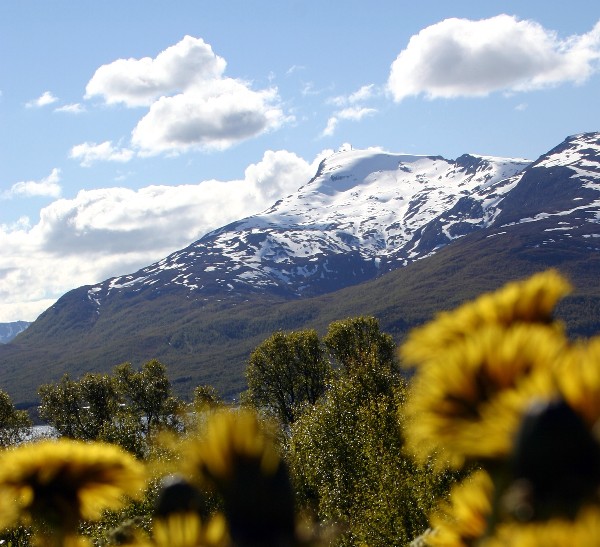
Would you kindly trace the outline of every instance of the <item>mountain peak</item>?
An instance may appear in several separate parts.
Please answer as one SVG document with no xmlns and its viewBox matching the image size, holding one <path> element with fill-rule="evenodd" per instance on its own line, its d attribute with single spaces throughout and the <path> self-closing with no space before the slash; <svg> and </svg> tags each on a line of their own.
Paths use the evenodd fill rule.
<svg viewBox="0 0 600 547">
<path fill-rule="evenodd" d="M 184 290 L 192 298 L 201 300 L 216 295 L 238 296 L 258 291 L 293 297 L 320 294 L 369 279 L 383 272 L 426 256 L 432 249 L 419 246 L 419 239 L 426 225 L 477 189 L 493 185 L 521 171 L 529 162 L 522 160 L 465 155 L 455 161 L 433 156 L 390 153 L 375 149 L 360 150 L 348 149 L 333 154 L 321 162 L 315 177 L 295 193 L 280 200 L 264 212 L 233 223 L 207 234 L 197 242 L 133 274 L 108 280 L 88 289 L 87 297 L 99 314 L 103 300 L 118 294 L 161 293 Z"/>
</svg>

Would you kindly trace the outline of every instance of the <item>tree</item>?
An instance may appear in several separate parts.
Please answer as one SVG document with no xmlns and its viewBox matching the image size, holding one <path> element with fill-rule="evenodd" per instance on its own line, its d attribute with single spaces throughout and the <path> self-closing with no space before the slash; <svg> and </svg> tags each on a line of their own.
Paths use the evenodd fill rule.
<svg viewBox="0 0 600 547">
<path fill-rule="evenodd" d="M 31 421 L 26 411 L 20 411 L 15 408 L 9 395 L 0 389 L 0 447 L 5 447 L 13 445 L 23 441 L 31 432 Z"/>
<path fill-rule="evenodd" d="M 371 316 L 360 316 L 331 323 L 323 340 L 333 360 L 349 375 L 359 372 L 366 365 L 375 364 L 389 371 L 397 370 L 395 363 L 395 355 L 396 347 L 392 337 L 388 334 L 382 332 L 377 319 Z"/>
<path fill-rule="evenodd" d="M 59 435 L 75 439 L 88 440 L 106 440 L 127 448 L 131 446 L 130 441 L 124 444 L 118 441 L 125 423 L 122 414 L 123 396 L 119 393 L 114 377 L 106 374 L 100 374 L 88 373 L 79 380 L 71 380 L 67 373 L 57 384 L 43 384 L 38 391 L 41 401 L 39 412 L 40 417 L 55 428 Z"/>
<path fill-rule="evenodd" d="M 304 330 L 286 333 L 278 331 L 258 346 L 251 355 L 246 372 L 248 387 L 245 398 L 255 408 L 265 410 L 277 417 L 284 426 L 291 424 L 300 414 L 305 405 L 313 405 L 325 391 L 327 379 L 331 371 L 318 336 L 315 330 Z"/>
<path fill-rule="evenodd" d="M 417 465 L 403 450 L 404 443 L 401 426 L 405 386 L 395 359 L 395 345 L 391 336 L 380 331 L 378 320 L 372 317 L 357 317 L 331 323 L 323 340 L 337 373 L 331 380 L 329 389 L 320 399 L 292 424 L 288 447 L 288 459 L 301 505 L 310 508 L 324 521 L 345 522 L 348 528 L 340 540 L 341 545 L 406 545 L 427 527 L 427 513 L 432 507 L 437 495 L 444 491 L 447 481 L 445 477 Z"/>
<path fill-rule="evenodd" d="M 131 363 L 124 363 L 113 369 L 118 388 L 124 399 L 129 411 L 139 417 L 142 430 L 147 434 L 157 426 L 178 427 L 179 421 L 180 402 L 172 395 L 171 385 L 167 375 L 166 367 L 157 360 L 151 360 L 144 364 L 138 373 L 132 369 Z"/>
<path fill-rule="evenodd" d="M 223 400 L 219 395 L 216 389 L 210 385 L 201 385 L 194 388 L 193 407 L 197 410 L 216 408 L 225 404 Z"/>
<path fill-rule="evenodd" d="M 361 384 L 365 392 L 389 392 L 390 387 L 398 382 L 399 368 L 395 357 L 396 347 L 393 339 L 389 334 L 383 333 L 380 329 L 378 320 L 370 316 L 360 316 L 331 323 L 323 340 L 332 361 L 341 374 L 346 376 Z"/>
<path fill-rule="evenodd" d="M 341 523 L 344 530 L 339 545 L 370 545 L 374 547 L 393 545 L 407 545 L 427 528 L 427 515 L 447 486 L 447 477 L 434 472 L 431 468 L 418 466 L 403 450 L 404 443 L 401 426 L 401 412 L 406 386 L 399 380 L 388 386 L 387 393 L 377 391 L 365 393 L 365 383 L 354 376 L 342 375 L 334 381 L 324 397 L 292 424 L 287 456 L 300 506 L 314 512 L 322 521 Z"/>
<path fill-rule="evenodd" d="M 157 426 L 176 427 L 180 426 L 179 416 L 180 402 L 171 395 L 171 387 L 164 365 L 155 360 L 145 363 L 140 371 L 134 371 L 128 362 L 116 367 L 112 375 L 88 373 L 78 380 L 71 380 L 67 373 L 57 384 L 46 384 L 39 387 L 40 402 L 40 417 L 54 427 L 61 436 L 85 440 L 101 440 L 117 444 L 139 456 L 146 454 L 148 434 Z"/>
</svg>

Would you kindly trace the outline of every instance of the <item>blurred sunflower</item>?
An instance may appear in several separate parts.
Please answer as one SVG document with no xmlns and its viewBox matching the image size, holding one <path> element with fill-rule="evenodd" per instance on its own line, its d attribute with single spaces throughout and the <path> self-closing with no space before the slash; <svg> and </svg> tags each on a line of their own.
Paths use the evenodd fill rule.
<svg viewBox="0 0 600 547">
<path fill-rule="evenodd" d="M 431 454 L 436 453 L 438 462 L 458 469 L 468 460 L 482 460 L 502 458 L 508 455 L 512 447 L 513 436 L 520 422 L 522 414 L 533 398 L 550 398 L 556 390 L 552 367 L 565 350 L 568 341 L 560 331 L 536 324 L 518 323 L 509 327 L 491 324 L 481 328 L 449 347 L 437 359 L 418 369 L 411 386 L 404 411 L 407 417 L 406 434 L 408 447 L 420 460 L 426 460 Z"/>
<path fill-rule="evenodd" d="M 429 323 L 412 331 L 399 351 L 405 365 L 410 366 L 420 365 L 437 357 L 440 351 L 461 340 L 483 326 L 493 324 L 505 326 L 520 322 L 549 324 L 552 320 L 552 314 L 556 303 L 571 291 L 570 283 L 556 271 L 551 269 L 534 275 L 527 279 L 509 283 L 494 292 L 484 294 L 473 301 L 468 302 L 449 312 L 441 312 Z"/>
<path fill-rule="evenodd" d="M 488 525 L 488 519 L 492 511 L 493 484 L 491 479 L 485 471 L 477 471 L 462 482 L 454 486 L 450 493 L 449 501 L 441 505 L 437 512 L 431 516 L 430 521 L 433 528 L 433 532 L 424 537 L 424 544 L 432 547 L 469 547 L 475 545 L 485 535 Z"/>
<path fill-rule="evenodd" d="M 517 523 L 503 524 L 497 527 L 493 536 L 480 543 L 480 547 L 592 547 L 600 545 L 600 508 L 596 506 L 588 506 L 581 510 L 576 519 L 569 519 L 554 518 L 546 521 L 523 524 Z"/>
<path fill-rule="evenodd" d="M 153 540 L 147 545 L 159 547 L 217 547 L 230 545 L 227 534 L 227 527 L 224 517 L 220 514 L 215 515 L 203 524 L 197 513 L 173 513 L 164 518 L 156 518 L 153 523 Z"/>
<path fill-rule="evenodd" d="M 249 545 L 272 545 L 295 544 L 295 518 L 294 497 L 287 469 L 279 454 L 274 437 L 253 411 L 245 410 L 218 409 L 209 413 L 201 435 L 191 437 L 184 442 L 181 449 L 182 472 L 202 486 L 218 493 L 222 499 L 229 532 L 234 544 Z"/>
<path fill-rule="evenodd" d="M 80 521 L 84 519 L 97 520 L 104 509 L 115 509 L 123 504 L 125 495 L 135 497 L 140 496 L 145 485 L 144 467 L 129 454 L 114 445 L 99 443 L 85 443 L 66 439 L 57 441 L 49 440 L 26 444 L 0 454 L 0 528 L 6 528 L 21 523 L 35 526 L 61 536 L 74 536 Z"/>
<path fill-rule="evenodd" d="M 600 337 L 597 336 L 586 341 L 577 341 L 561 361 L 557 373 L 559 391 L 569 406 L 583 418 L 589 427 L 593 427 L 600 419 Z"/>
</svg>

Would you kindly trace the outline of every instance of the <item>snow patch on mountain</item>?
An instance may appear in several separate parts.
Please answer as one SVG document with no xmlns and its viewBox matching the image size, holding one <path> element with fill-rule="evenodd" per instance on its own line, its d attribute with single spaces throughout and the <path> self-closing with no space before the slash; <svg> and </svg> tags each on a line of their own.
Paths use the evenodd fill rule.
<svg viewBox="0 0 600 547">
<path fill-rule="evenodd" d="M 347 147 L 322 161 L 314 178 L 291 195 L 281 199 L 263 213 L 230 224 L 208 234 L 187 248 L 177 252 L 131 275 L 116 277 L 89 289 L 88 298 L 99 310 L 102 299 L 116 292 L 147 289 L 164 291 L 184 286 L 189 291 L 208 295 L 219 291 L 270 290 L 289 295 L 323 292 L 337 285 L 342 286 L 372 277 L 400 262 L 405 263 L 427 255 L 432 248 L 419 249 L 420 237 L 425 226 L 475 192 L 480 192 L 491 208 L 507 190 L 501 182 L 522 171 L 531 162 L 527 160 L 464 155 L 453 161 L 437 156 L 386 153 L 379 150 L 353 150 Z M 455 237 L 450 226 L 443 231 L 444 243 Z"/>
<path fill-rule="evenodd" d="M 431 255 L 454 240 L 481 229 L 495 230 L 489 237 L 504 234 L 507 227 L 533 222 L 545 222 L 543 229 L 559 237 L 571 237 L 575 226 L 588 226 L 582 233 L 594 233 L 600 220 L 600 134 L 584 134 L 571 137 L 533 163 L 524 159 L 465 154 L 453 161 L 437 156 L 387 153 L 377 149 L 357 150 L 345 147 L 322 161 L 314 177 L 294 193 L 278 201 L 262 213 L 232 223 L 208 234 L 189 246 L 133 274 L 114 278 L 89 288 L 88 299 L 99 311 L 103 299 L 118 294 L 185 290 L 189 298 L 203 300 L 226 295 L 244 295 L 250 291 L 269 292 L 289 297 L 320 294 L 372 278 L 385 272 Z"/>
</svg>

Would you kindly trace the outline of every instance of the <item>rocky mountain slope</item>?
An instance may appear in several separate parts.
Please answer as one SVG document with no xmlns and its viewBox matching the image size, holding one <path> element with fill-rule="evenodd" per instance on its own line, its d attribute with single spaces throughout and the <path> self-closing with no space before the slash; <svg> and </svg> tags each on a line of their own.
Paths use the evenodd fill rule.
<svg viewBox="0 0 600 547">
<path fill-rule="evenodd" d="M 263 213 L 238 221 L 208 234 L 195 243 L 131 275 L 114 278 L 67 293 L 14 342 L 0 348 L 0 388 L 21 392 L 22 399 L 31 400 L 40 381 L 56 380 L 66 369 L 74 376 L 90 370 L 106 370 L 127 359 L 137 363 L 157 356 L 173 369 L 173 377 L 182 392 L 198 383 L 211 383 L 228 394 L 243 387 L 243 369 L 249 350 L 277 328 L 326 327 L 326 321 L 367 312 L 379 316 L 383 327 L 400 338 L 409 327 L 430 317 L 433 312 L 508 280 L 554 265 L 571 275 L 580 291 L 564 311 L 573 321 L 573 332 L 586 332 L 597 327 L 600 308 L 595 280 L 600 272 L 600 133 L 589 133 L 570 137 L 534 162 L 469 155 L 450 160 L 433 156 L 409 156 L 369 150 L 340 152 L 324 160 L 313 180 Z"/>
</svg>

